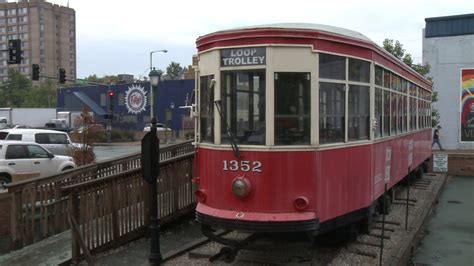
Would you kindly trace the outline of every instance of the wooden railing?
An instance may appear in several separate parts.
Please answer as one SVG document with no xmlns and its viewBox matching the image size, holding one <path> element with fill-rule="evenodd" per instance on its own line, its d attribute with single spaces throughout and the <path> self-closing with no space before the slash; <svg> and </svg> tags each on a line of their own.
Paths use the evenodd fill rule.
<svg viewBox="0 0 474 266">
<path fill-rule="evenodd" d="M 12 199 L 11 210 L 11 232 L 13 248 L 20 248 L 69 229 L 68 214 L 70 207 L 68 204 L 68 196 L 62 193 L 62 188 L 66 187 L 70 187 L 77 184 L 87 184 L 95 180 L 115 178 L 120 179 L 122 175 L 129 176 L 132 172 L 138 179 L 141 175 L 140 170 L 141 164 L 140 159 L 141 155 L 138 153 L 131 155 L 109 160 L 94 164 L 81 167 L 52 176 L 41 178 L 37 178 L 7 185 L 9 193 Z M 164 162 L 173 157 L 192 156 L 194 149 L 190 141 L 188 141 L 160 149 L 160 160 Z"/>
<path fill-rule="evenodd" d="M 74 262 L 79 256 L 96 253 L 117 246 L 144 235 L 149 222 L 149 196 L 147 183 L 143 180 L 140 170 L 136 169 L 108 177 L 71 185 L 61 188 L 69 200 L 70 222 L 73 231 L 72 246 L 72 256 Z M 194 189 L 191 182 L 194 153 L 190 152 L 160 162 L 160 174 L 157 180 L 159 215 L 161 219 L 168 219 L 181 211 L 194 206 Z"/>
</svg>

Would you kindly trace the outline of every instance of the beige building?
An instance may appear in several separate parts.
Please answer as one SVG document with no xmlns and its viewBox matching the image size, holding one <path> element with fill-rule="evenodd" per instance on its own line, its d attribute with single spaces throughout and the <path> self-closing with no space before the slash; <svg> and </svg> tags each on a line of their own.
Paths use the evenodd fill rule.
<svg viewBox="0 0 474 266">
<path fill-rule="evenodd" d="M 32 64 L 40 64 L 40 76 L 58 77 L 59 68 L 64 68 L 66 71 L 66 79 L 76 79 L 76 48 L 75 11 L 70 8 L 57 5 L 40 0 L 26 0 L 15 2 L 8 2 L 0 0 L 0 82 L 6 82 L 8 78 L 8 69 L 13 68 L 30 77 Z M 8 57 L 8 39 L 21 39 L 22 43 L 23 59 L 21 65 L 7 65 Z"/>
</svg>

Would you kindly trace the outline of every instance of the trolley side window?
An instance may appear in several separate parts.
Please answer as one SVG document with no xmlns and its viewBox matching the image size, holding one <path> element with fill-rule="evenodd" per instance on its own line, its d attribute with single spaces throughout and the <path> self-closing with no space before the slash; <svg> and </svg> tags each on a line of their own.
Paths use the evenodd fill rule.
<svg viewBox="0 0 474 266">
<path fill-rule="evenodd" d="M 319 140 L 321 144 L 344 142 L 345 134 L 345 85 L 341 84 L 320 82 L 319 99 L 319 121 L 320 133 L 319 131 L 320 138 Z"/>
<path fill-rule="evenodd" d="M 242 144 L 261 145 L 265 145 L 265 70 L 253 70 L 251 71 L 226 71 L 222 72 L 222 111 L 223 115 L 222 128 L 222 143 L 230 143 L 229 135 L 226 132 L 229 128 L 235 137 L 237 143 Z"/>
<path fill-rule="evenodd" d="M 214 91 L 211 87 L 211 80 L 215 77 L 212 75 L 204 76 L 200 77 L 200 134 L 200 138 L 202 142 L 207 142 L 214 143 Z"/>
<path fill-rule="evenodd" d="M 377 122 L 375 132 L 375 137 L 380 139 L 383 135 L 383 127 L 382 129 L 383 121 L 383 90 L 380 88 L 375 88 L 375 118 Z"/>
<path fill-rule="evenodd" d="M 286 73 L 281 72 L 274 75 L 275 81 L 275 137 L 275 145 L 310 145 L 310 97 L 310 73 Z"/>
<path fill-rule="evenodd" d="M 369 98 L 369 86 L 351 85 L 349 86 L 348 119 L 348 137 L 350 141 L 355 140 L 365 140 L 369 139 L 369 105 L 370 107 Z"/>
</svg>

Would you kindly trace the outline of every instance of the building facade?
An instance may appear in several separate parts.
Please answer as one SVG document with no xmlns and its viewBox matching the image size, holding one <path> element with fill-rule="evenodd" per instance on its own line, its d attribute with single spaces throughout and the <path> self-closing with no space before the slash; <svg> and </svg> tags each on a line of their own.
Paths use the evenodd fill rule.
<svg viewBox="0 0 474 266">
<path fill-rule="evenodd" d="M 119 84 L 109 86 L 105 85 L 100 86 L 96 85 L 75 87 L 60 88 L 58 91 L 57 111 L 81 111 L 85 107 L 94 113 L 94 120 L 101 124 L 105 124 L 108 122 L 104 115 L 113 114 L 114 118 L 112 122 L 112 127 L 130 130 L 143 130 L 145 124 L 150 122 L 151 118 L 151 105 L 150 82 L 137 83 Z M 189 124 L 189 109 L 179 108 L 189 104 L 193 101 L 194 80 L 166 80 L 161 82 L 155 90 L 153 112 L 159 123 L 165 124 L 175 132 L 180 132 L 184 130 L 194 130 L 194 123 Z M 113 91 L 113 97 L 108 96 L 110 91 Z"/>
<path fill-rule="evenodd" d="M 440 124 L 442 128 L 441 142 L 444 148 L 451 149 L 474 149 L 474 14 L 452 16 L 444 17 L 426 18 L 426 27 L 423 33 L 423 64 L 428 64 L 432 67 L 428 75 L 433 77 L 434 86 L 434 90 L 438 92 L 438 101 L 433 104 L 433 108 L 438 109 L 440 116 Z"/>
<path fill-rule="evenodd" d="M 22 42 L 23 59 L 20 65 L 8 65 L 8 51 L 0 51 L 0 82 L 6 82 L 8 78 L 8 69 L 15 69 L 24 74 L 30 77 L 32 64 L 39 64 L 41 76 L 54 77 L 58 77 L 58 68 L 65 68 L 67 79 L 76 79 L 76 30 L 75 11 L 70 8 L 49 3 L 42 0 L 22 0 L 24 1 L 12 2 L 0 1 L 0 50 L 8 49 L 8 39 L 20 39 Z"/>
</svg>

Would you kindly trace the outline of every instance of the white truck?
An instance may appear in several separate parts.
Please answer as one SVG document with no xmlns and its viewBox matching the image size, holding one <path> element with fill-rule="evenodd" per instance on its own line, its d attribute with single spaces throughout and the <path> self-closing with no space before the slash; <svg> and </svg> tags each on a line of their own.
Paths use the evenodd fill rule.
<svg viewBox="0 0 474 266">
<path fill-rule="evenodd" d="M 83 112 L 79 111 L 61 111 L 57 112 L 57 119 L 65 120 L 68 128 L 77 128 L 81 126 L 82 125 L 77 123 L 80 122 L 81 114 Z M 93 112 L 91 112 L 90 113 L 93 117 Z"/>
<path fill-rule="evenodd" d="M 56 118 L 56 108 L 0 108 L 0 127 L 4 126 L 7 127 L 17 125 L 25 125 L 31 127 L 42 127 L 50 120 Z M 4 124 L 6 119 L 6 125 Z"/>
</svg>

